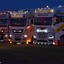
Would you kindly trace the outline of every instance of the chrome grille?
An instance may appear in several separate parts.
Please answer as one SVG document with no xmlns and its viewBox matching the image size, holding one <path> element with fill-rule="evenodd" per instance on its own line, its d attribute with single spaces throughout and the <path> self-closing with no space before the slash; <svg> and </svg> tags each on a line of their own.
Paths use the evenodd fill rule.
<svg viewBox="0 0 64 64">
<path fill-rule="evenodd" d="M 21 39 L 21 35 L 16 35 L 18 34 L 14 35 L 15 39 L 15 40 L 20 41 Z"/>
<path fill-rule="evenodd" d="M 37 38 L 47 38 L 47 33 L 42 33 L 44 32 L 40 33 L 42 32 L 38 33 L 37 34 Z"/>
</svg>

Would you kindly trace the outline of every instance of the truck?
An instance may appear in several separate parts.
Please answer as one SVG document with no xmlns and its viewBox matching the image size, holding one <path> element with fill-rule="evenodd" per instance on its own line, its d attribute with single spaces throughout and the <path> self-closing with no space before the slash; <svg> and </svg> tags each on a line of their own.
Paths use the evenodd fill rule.
<svg viewBox="0 0 64 64">
<path fill-rule="evenodd" d="M 26 13 L 22 11 L 12 11 L 14 12 L 10 12 L 9 22 L 10 34 L 11 38 L 10 39 L 12 42 L 13 43 L 19 44 L 26 43 L 27 34 L 26 33 L 27 21 Z"/>
<path fill-rule="evenodd" d="M 39 9 L 35 9 L 34 14 L 34 29 L 33 42 L 35 44 L 48 45 L 55 45 L 54 40 L 54 36 L 55 38 L 54 33 L 54 28 L 52 19 L 54 15 L 54 9 L 50 8 L 43 8 L 45 9 L 41 8 L 37 8 Z"/>
<path fill-rule="evenodd" d="M 8 18 L 6 12 L 0 12 L 0 42 L 7 42 L 8 40 L 7 33 L 8 35 Z"/>
<path fill-rule="evenodd" d="M 64 45 L 64 6 L 56 6 L 58 7 L 54 7 L 55 13 L 54 12 L 54 17 L 56 17 L 57 18 L 54 23 L 54 26 L 55 38 L 54 40 L 57 46 L 58 44 L 59 46 Z"/>
</svg>

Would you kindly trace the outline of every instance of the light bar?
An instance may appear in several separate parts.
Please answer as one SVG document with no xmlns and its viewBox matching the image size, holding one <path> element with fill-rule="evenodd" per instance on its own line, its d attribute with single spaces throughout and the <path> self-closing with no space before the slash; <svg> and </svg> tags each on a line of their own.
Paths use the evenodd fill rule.
<svg viewBox="0 0 64 64">
<path fill-rule="evenodd" d="M 37 29 L 37 32 L 46 32 L 47 34 L 48 30 L 46 29 L 42 29 L 44 30 Z"/>
</svg>

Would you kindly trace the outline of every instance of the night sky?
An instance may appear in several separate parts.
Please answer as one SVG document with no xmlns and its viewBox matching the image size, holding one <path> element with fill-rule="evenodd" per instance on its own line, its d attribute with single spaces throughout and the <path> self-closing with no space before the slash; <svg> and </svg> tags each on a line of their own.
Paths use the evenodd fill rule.
<svg viewBox="0 0 64 64">
<path fill-rule="evenodd" d="M 64 5 L 64 0 L 0 0 L 0 11 L 13 10 L 28 9 L 33 9 L 38 8 L 42 8 L 48 5 L 52 7 L 60 5 Z"/>
</svg>

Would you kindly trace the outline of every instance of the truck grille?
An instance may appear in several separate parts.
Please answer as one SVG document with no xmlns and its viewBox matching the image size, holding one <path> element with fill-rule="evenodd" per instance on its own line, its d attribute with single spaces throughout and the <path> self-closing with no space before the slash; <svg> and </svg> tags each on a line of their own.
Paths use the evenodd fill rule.
<svg viewBox="0 0 64 64">
<path fill-rule="evenodd" d="M 37 33 L 37 38 L 47 38 L 47 33 Z"/>
<path fill-rule="evenodd" d="M 16 41 L 21 41 L 21 35 L 16 35 L 14 36 Z"/>
<path fill-rule="evenodd" d="M 37 40 L 37 42 L 49 42 L 46 40 Z"/>
<path fill-rule="evenodd" d="M 15 41 L 21 41 L 21 39 L 19 39 L 15 38 Z"/>
</svg>

